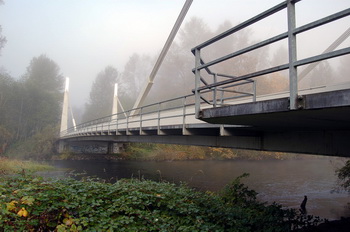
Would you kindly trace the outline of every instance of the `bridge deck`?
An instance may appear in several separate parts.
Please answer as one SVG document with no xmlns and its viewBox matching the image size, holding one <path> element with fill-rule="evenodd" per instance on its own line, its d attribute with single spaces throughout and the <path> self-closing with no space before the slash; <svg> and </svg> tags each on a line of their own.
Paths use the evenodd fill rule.
<svg viewBox="0 0 350 232">
<path fill-rule="evenodd" d="M 289 98 L 285 97 L 283 98 L 226 106 L 226 107 L 203 109 L 201 119 L 209 123 L 226 124 L 245 125 L 253 127 L 256 129 L 270 129 L 277 130 L 288 128 L 288 130 L 339 130 L 350 129 L 350 89 L 329 92 L 317 93 L 303 95 L 300 99 L 300 109 L 296 110 L 289 110 Z"/>
<path fill-rule="evenodd" d="M 348 84 L 333 86 L 301 91 L 303 98 L 301 104 L 304 108 L 297 110 L 289 110 L 288 98 L 283 94 L 271 96 L 261 96 L 257 98 L 257 102 L 247 102 L 240 100 L 229 106 L 217 108 L 202 108 L 202 120 L 194 118 L 194 105 L 183 108 L 179 108 L 129 117 L 120 119 L 113 118 L 109 121 L 79 128 L 61 136 L 61 140 L 70 141 L 94 141 L 164 143 L 174 144 L 195 145 L 238 148 L 259 150 L 292 152 L 344 156 L 349 156 L 350 144 L 347 140 L 350 136 L 350 89 Z"/>
</svg>

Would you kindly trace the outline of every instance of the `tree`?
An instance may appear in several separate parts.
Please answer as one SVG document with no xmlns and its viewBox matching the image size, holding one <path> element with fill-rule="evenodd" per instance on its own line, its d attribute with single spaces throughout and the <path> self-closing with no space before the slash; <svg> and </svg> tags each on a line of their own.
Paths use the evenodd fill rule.
<svg viewBox="0 0 350 232">
<path fill-rule="evenodd" d="M 183 95 L 191 94 L 191 91 L 194 87 L 194 77 L 192 70 L 194 67 L 194 57 L 191 51 L 192 48 L 210 38 L 213 34 L 208 26 L 201 18 L 193 17 L 180 29 L 177 40 L 172 45 L 160 68 L 152 90 L 150 91 L 149 102 L 154 102 L 171 98 Z"/>
<path fill-rule="evenodd" d="M 21 118 L 18 126 L 22 129 L 20 133 L 25 138 L 34 134 L 40 131 L 44 128 L 49 125 L 57 124 L 59 122 L 61 114 L 61 103 L 63 99 L 62 95 L 63 83 L 63 77 L 59 72 L 60 69 L 56 63 L 45 55 L 41 55 L 38 57 L 34 57 L 31 61 L 27 69 L 27 72 L 19 83 L 22 90 L 20 102 L 20 111 L 19 115 Z"/>
<path fill-rule="evenodd" d="M 348 55 L 340 57 L 340 63 L 339 68 L 337 73 L 338 74 L 334 76 L 333 81 L 340 82 L 344 82 L 349 80 L 350 66 L 350 55 Z"/>
<path fill-rule="evenodd" d="M 172 45 L 160 68 L 149 95 L 146 100 L 147 104 L 183 95 L 191 94 L 191 91 L 194 87 L 194 75 L 191 70 L 194 68 L 194 58 L 191 49 L 212 37 L 232 28 L 232 23 L 228 21 L 224 22 L 213 32 L 203 20 L 193 16 L 180 30 L 177 39 Z M 270 61 L 269 51 L 269 47 L 265 47 L 252 52 L 247 53 L 240 56 L 210 67 L 210 71 L 235 76 L 239 76 L 257 71 L 266 67 L 275 61 Z M 153 59 L 136 54 L 134 54 L 129 60 L 122 75 L 122 92 L 128 96 L 134 101 L 138 95 L 140 90 L 147 78 L 151 70 Z M 249 29 L 244 29 L 202 50 L 201 57 L 207 62 L 238 50 L 248 46 L 254 42 L 253 32 Z M 268 91 L 278 91 L 285 90 L 288 83 L 288 79 L 279 73 L 264 77 L 257 77 L 258 83 L 258 89 L 260 93 L 264 93 Z M 239 86 L 234 90 L 252 92 L 252 85 Z M 206 75 L 204 69 L 202 72 L 204 78 L 211 84 L 214 77 Z M 285 52 L 281 49 L 281 53 Z"/>
<path fill-rule="evenodd" d="M 2 36 L 2 35 L 1 31 L 2 33 L 2 28 L 0 25 L 0 53 L 1 51 L 1 50 L 4 46 L 6 42 L 7 42 L 6 37 Z"/>
<path fill-rule="evenodd" d="M 85 112 L 83 116 L 83 122 L 86 122 L 95 119 L 111 115 L 112 111 L 113 98 L 114 92 L 114 87 L 118 77 L 118 72 L 115 68 L 111 66 L 107 66 L 105 69 L 98 74 L 92 86 L 90 93 L 90 97 L 89 101 L 86 105 Z"/>
<path fill-rule="evenodd" d="M 5 152 L 7 144 L 13 140 L 14 134 L 14 130 L 16 122 L 15 121 L 16 115 L 13 111 L 13 106 L 11 103 L 14 97 L 14 88 L 15 82 L 13 78 L 8 75 L 4 73 L 0 73 L 0 130 L 0 154 Z"/>
<path fill-rule="evenodd" d="M 141 55 L 134 53 L 129 59 L 124 68 L 123 72 L 118 80 L 119 88 L 119 96 L 123 105 L 124 109 L 131 109 L 133 106 L 141 90 L 145 84 L 152 69 L 153 61 L 151 57 L 146 55 Z"/>
<path fill-rule="evenodd" d="M 52 149 L 53 142 L 58 133 L 58 124 L 60 120 L 61 110 L 63 79 L 58 66 L 55 62 L 44 55 L 32 59 L 26 73 L 21 79 L 17 81 L 5 73 L 0 73 L 0 147 L 2 151 L 9 145 L 6 154 L 12 156 L 16 154 L 22 156 L 33 157 L 33 155 L 42 155 L 38 150 L 45 148 L 45 152 Z M 38 149 L 33 150 L 29 145 L 34 148 Z"/>
<path fill-rule="evenodd" d="M 6 37 L 2 36 L 2 28 L 0 24 L 0 53 L 1 55 L 1 50 L 4 46 L 6 42 L 7 42 Z M 3 3 L 3 2 L 4 1 L 0 0 L 0 5 L 4 4 Z"/>
</svg>

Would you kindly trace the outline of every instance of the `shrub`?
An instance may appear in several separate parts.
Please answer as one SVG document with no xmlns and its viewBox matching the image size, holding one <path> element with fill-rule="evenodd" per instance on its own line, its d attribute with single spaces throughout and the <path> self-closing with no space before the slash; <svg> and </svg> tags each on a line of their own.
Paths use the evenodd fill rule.
<svg viewBox="0 0 350 232">
<path fill-rule="evenodd" d="M 46 181 L 38 177 L 23 175 L 4 176 L 0 177 L 0 231 L 241 231 L 290 231 L 293 225 L 298 222 L 293 220 L 295 215 L 275 204 L 267 205 L 256 201 L 255 192 L 240 184 L 240 177 L 229 186 L 220 194 L 196 191 L 183 184 L 179 186 L 171 183 L 132 179 L 128 180 L 122 180 L 112 184 L 96 179 L 86 179 L 82 181 L 78 181 L 71 178 Z"/>
</svg>

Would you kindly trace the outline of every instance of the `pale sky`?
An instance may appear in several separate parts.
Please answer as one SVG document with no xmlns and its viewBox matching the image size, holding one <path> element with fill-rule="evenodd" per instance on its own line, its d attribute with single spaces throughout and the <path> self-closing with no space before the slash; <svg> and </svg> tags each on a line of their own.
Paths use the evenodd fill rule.
<svg viewBox="0 0 350 232">
<path fill-rule="evenodd" d="M 63 75 L 70 77 L 71 102 L 75 105 L 80 106 L 87 100 L 91 85 L 97 74 L 107 66 L 112 65 L 122 72 L 125 64 L 133 53 L 145 54 L 153 56 L 157 56 L 164 44 L 186 0 L 27 0 L 4 0 L 5 4 L 0 6 L 0 24 L 2 28 L 2 35 L 7 38 L 7 42 L 2 50 L 0 58 L 0 67 L 6 71 L 15 78 L 21 77 L 26 71 L 31 59 L 40 55 L 45 54 L 57 63 Z M 283 0 L 194 0 L 183 24 L 193 16 L 201 17 L 214 31 L 219 24 L 227 20 L 235 23 L 244 21 L 281 2 Z M 305 0 L 298 4 L 304 8 L 297 16 L 298 24 L 302 25 L 310 21 L 350 7 L 350 0 Z M 256 37 L 263 36 L 273 33 L 285 24 L 285 20 L 276 20 L 254 31 Z M 350 26 L 350 19 L 346 18 L 342 23 Z"/>
</svg>

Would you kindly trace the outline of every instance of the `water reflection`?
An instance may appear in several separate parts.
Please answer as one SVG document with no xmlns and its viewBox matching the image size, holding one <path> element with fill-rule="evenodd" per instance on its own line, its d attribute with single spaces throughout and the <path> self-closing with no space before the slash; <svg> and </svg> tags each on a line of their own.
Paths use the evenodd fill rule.
<svg viewBox="0 0 350 232">
<path fill-rule="evenodd" d="M 165 180 L 176 183 L 183 182 L 187 182 L 190 186 L 201 190 L 218 191 L 235 178 L 244 173 L 250 173 L 250 175 L 244 182 L 251 188 L 259 192 L 258 196 L 260 200 L 270 202 L 277 202 L 287 207 L 299 208 L 303 200 L 305 195 L 308 197 L 307 208 L 309 214 L 311 214 L 331 219 L 336 219 L 342 216 L 350 216 L 345 207 L 350 200 L 347 193 L 331 193 L 336 183 L 335 168 L 340 167 L 342 162 L 336 158 L 329 157 L 325 158 L 310 158 L 299 160 L 277 161 L 184 161 L 162 162 L 118 161 L 97 160 L 89 161 L 56 161 L 53 163 L 56 167 L 72 169 L 77 173 L 85 172 L 90 176 L 94 176 L 113 181 L 124 178 L 142 178 L 156 180 Z"/>
</svg>

